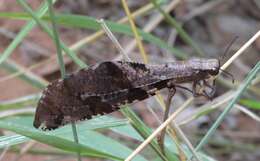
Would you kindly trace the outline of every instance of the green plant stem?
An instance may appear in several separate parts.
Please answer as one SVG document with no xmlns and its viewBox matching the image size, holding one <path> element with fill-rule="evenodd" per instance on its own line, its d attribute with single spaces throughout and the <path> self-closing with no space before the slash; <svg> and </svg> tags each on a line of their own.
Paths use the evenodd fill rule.
<svg viewBox="0 0 260 161">
<path fill-rule="evenodd" d="M 77 131 L 76 125 L 75 122 L 71 122 L 72 129 L 74 140 L 74 142 L 78 144 L 79 142 Z M 77 153 L 78 161 L 81 161 L 80 149 L 79 148 Z"/>
<path fill-rule="evenodd" d="M 58 58 L 58 62 L 60 67 L 61 75 L 62 79 L 63 77 L 64 79 L 66 74 L 65 67 L 63 59 L 61 45 L 58 32 L 57 29 L 55 14 L 54 13 L 52 4 L 52 0 L 47 0 L 48 3 L 49 13 L 52 25 L 53 35 L 54 39 L 53 39 L 56 45 L 57 54 Z"/>
<path fill-rule="evenodd" d="M 60 66 L 61 76 L 64 79 L 66 75 L 66 72 L 64 63 L 62 53 L 61 45 L 57 29 L 57 26 L 55 20 L 55 15 L 53 10 L 52 1 L 53 0 L 47 0 L 48 4 L 49 12 L 53 29 L 53 35 L 56 46 L 57 53 L 59 66 Z M 74 140 L 74 142 L 78 144 L 79 143 L 77 131 L 75 122 L 72 122 L 71 127 L 72 125 L 72 129 Z M 79 148 L 77 153 L 78 161 L 81 161 L 80 149 Z"/>
</svg>

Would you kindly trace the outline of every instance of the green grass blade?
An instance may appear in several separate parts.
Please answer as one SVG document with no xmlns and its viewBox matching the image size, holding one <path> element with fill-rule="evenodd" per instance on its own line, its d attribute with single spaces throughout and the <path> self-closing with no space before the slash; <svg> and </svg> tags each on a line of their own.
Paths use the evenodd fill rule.
<svg viewBox="0 0 260 161">
<path fill-rule="evenodd" d="M 33 86 L 41 89 L 45 87 L 45 85 L 46 87 L 48 82 L 33 74 L 33 73 L 29 71 L 19 76 L 22 80 L 23 80 L 29 83 L 29 84 Z M 12 73 L 15 72 L 21 72 L 27 69 L 25 69 L 25 68 L 19 65 L 13 61 L 9 59 L 9 60 L 4 61 L 0 66 L 1 67 Z"/>
<path fill-rule="evenodd" d="M 0 101 L 0 110 L 15 109 L 22 108 L 26 106 L 35 106 L 38 101 L 40 97 L 40 94 L 32 94 L 34 95 L 30 95 L 18 98 L 12 100 L 4 101 Z"/>
<path fill-rule="evenodd" d="M 56 17 L 57 23 L 64 26 L 71 27 L 82 28 L 94 30 L 96 31 L 101 29 L 100 25 L 97 21 L 97 20 L 91 17 L 79 15 L 67 14 L 57 14 Z M 171 52 L 177 57 L 181 59 L 183 59 L 187 58 L 187 55 L 183 52 L 175 48 L 170 46 L 165 42 L 159 38 L 149 33 L 147 33 L 139 29 L 138 31 L 140 36 L 146 41 L 158 46 L 159 47 L 163 49 L 169 50 Z M 106 25 L 108 26 L 111 31 L 124 34 L 126 35 L 133 36 L 131 29 L 128 25 L 120 24 L 110 21 L 105 21 Z M 15 19 L 26 20 L 30 19 L 29 15 L 25 13 L 0 13 L 0 17 L 11 18 Z M 45 15 L 42 19 L 46 21 L 50 21 L 49 17 Z"/>
<path fill-rule="evenodd" d="M 54 35 L 53 34 L 47 25 L 36 15 L 35 14 L 29 6 L 22 0 L 17 0 L 17 1 L 23 8 L 36 22 L 52 39 L 54 39 Z M 76 54 L 67 47 L 66 46 L 65 44 L 61 42 L 61 45 L 66 54 L 78 65 L 82 68 L 85 68 L 86 66 L 86 64 L 77 57 Z"/>
<path fill-rule="evenodd" d="M 21 29 L 21 30 L 16 36 L 15 38 L 11 43 L 0 56 L 0 64 L 2 64 L 10 55 L 19 44 L 32 28 L 36 25 L 35 21 L 31 20 Z M 47 11 L 47 5 L 45 2 L 40 8 L 36 14 L 38 17 L 42 17 Z M 57 2 L 54 0 L 53 3 Z"/>
<path fill-rule="evenodd" d="M 151 130 L 142 123 L 142 121 L 135 120 L 133 124 L 132 125 L 133 127 L 126 125 L 114 127 L 111 128 L 112 131 L 124 136 L 125 136 L 141 141 L 145 140 L 142 138 L 148 138 L 145 136 L 149 136 L 151 132 Z M 172 138 L 166 137 L 165 146 L 166 144 L 167 150 L 167 156 L 168 160 L 178 160 L 179 150 L 178 150 L 176 145 L 173 140 L 170 139 Z M 215 160 L 211 157 L 199 152 L 200 153 L 198 153 L 202 161 L 213 161 Z M 186 155 L 184 156 L 192 156 L 192 153 L 190 152 L 188 147 L 184 146 L 184 148 L 183 148 Z M 133 121 L 136 117 L 137 116 L 132 116 L 132 114 L 127 111 L 127 115 L 129 118 L 133 118 Z M 155 149 L 158 146 L 154 139 Z M 138 127 L 136 128 L 132 128 L 136 126 Z M 143 137 L 139 135 L 144 135 L 144 137 Z M 142 124 L 144 125 L 139 125 Z M 143 128 L 145 129 L 140 129 Z"/>
<path fill-rule="evenodd" d="M 57 15 L 57 23 L 59 23 L 63 25 L 74 27 L 91 29 L 96 31 L 101 29 L 101 27 L 97 20 L 90 17 L 77 15 Z M 158 46 L 159 47 L 163 49 L 166 49 L 170 51 L 177 57 L 181 59 L 182 59 L 186 58 L 186 54 L 183 52 L 177 49 L 170 46 L 165 42 L 159 38 L 149 33 L 145 32 L 138 28 L 138 32 L 141 37 L 146 41 Z M 128 35 L 129 36 L 133 36 L 133 34 L 130 26 L 122 24 L 120 24 L 110 21 L 105 21 L 106 24 L 111 31 Z M 48 21 L 48 18 L 46 17 Z"/>
<path fill-rule="evenodd" d="M 203 145 L 205 145 L 209 139 L 216 130 L 225 117 L 232 108 L 237 101 L 238 101 L 242 94 L 246 89 L 249 85 L 258 72 L 259 72 L 260 68 L 260 62 L 258 62 L 245 79 L 244 83 L 242 83 L 236 92 L 234 97 L 228 105 L 215 122 L 211 127 L 207 133 L 201 140 L 198 145 L 197 144 L 196 151 L 197 151 L 201 149 Z"/>
<path fill-rule="evenodd" d="M 81 149 L 81 154 L 84 155 L 95 157 L 103 157 L 118 160 L 124 160 L 121 158 L 119 158 L 115 156 L 111 156 L 107 154 L 102 153 L 93 149 L 88 147 L 81 144 L 77 144 L 72 141 L 55 136 L 48 135 L 38 131 L 30 129 L 31 128 L 22 127 L 16 124 L 12 123 L 8 123 L 4 121 L 0 121 L 0 127 L 3 129 L 9 130 L 16 133 L 33 139 L 38 141 L 66 151 L 74 152 L 78 152 L 75 150 L 80 149 Z"/>
<path fill-rule="evenodd" d="M 52 0 L 47 0 L 48 4 L 50 20 L 51 20 L 53 33 L 53 38 L 56 46 L 58 61 L 60 68 L 61 75 L 62 79 L 64 79 L 66 74 L 65 69 L 61 47 L 61 45 L 56 23 L 54 11 L 53 12 Z M 75 122 L 72 122 L 71 124 L 73 136 L 74 136 L 74 141 L 75 143 L 79 143 L 79 141 L 76 127 Z M 81 161 L 80 149 L 78 149 L 77 153 L 78 161 Z"/>
<path fill-rule="evenodd" d="M 79 139 L 86 144 L 87 143 L 92 146 L 96 147 L 98 149 L 102 149 L 105 153 L 105 151 L 109 151 L 111 153 L 115 156 L 118 156 L 122 158 L 126 158 L 127 156 L 131 154 L 132 150 L 131 150 L 125 146 L 121 146 L 123 145 L 121 143 L 111 139 L 112 138 L 106 137 L 104 136 L 99 133 L 91 131 L 87 131 L 83 134 L 82 132 L 80 136 L 79 134 Z M 146 159 L 142 157 L 140 155 L 136 157 L 133 161 L 146 161 Z M 102 141 L 97 141 L 97 139 L 101 140 Z M 87 136 L 89 137 L 86 137 Z"/>
<path fill-rule="evenodd" d="M 148 138 L 152 133 L 151 129 L 144 124 L 142 120 L 129 108 L 123 108 L 121 111 L 124 115 L 125 116 L 130 120 L 130 123 L 134 128 L 143 138 L 144 139 Z M 161 159 L 165 161 L 168 161 L 168 159 L 167 157 L 172 157 L 177 159 L 178 158 L 174 156 L 176 155 L 168 154 L 170 155 L 166 157 L 160 150 L 159 146 L 155 140 L 152 140 L 150 144 L 151 146 Z M 169 150 L 166 147 L 166 150 L 165 148 L 167 155 Z"/>
<path fill-rule="evenodd" d="M 116 119 L 111 117 L 105 116 L 101 117 L 98 117 L 91 120 L 85 121 L 78 124 L 80 127 L 80 131 L 84 132 L 87 130 L 100 130 L 104 129 L 117 127 L 129 125 L 128 121 L 125 119 Z M 0 139 L 0 148 L 4 148 L 4 147 L 16 145 L 25 142 L 29 140 L 29 139 L 25 137 L 21 137 L 20 135 L 17 135 L 17 137 L 15 137 L 16 135 L 12 136 L 1 136 Z M 20 126 L 32 128 L 32 123 L 33 117 L 31 116 L 24 116 L 20 117 L 14 117 L 5 119 L 2 121 L 6 121 L 6 123 L 11 122 L 19 122 L 19 124 Z M 72 133 L 69 125 L 68 125 L 51 132 L 51 134 L 59 136 L 60 135 Z"/>
<path fill-rule="evenodd" d="M 107 121 L 106 119 L 107 117 L 90 120 L 80 125 L 79 135 L 81 142 L 80 144 L 77 144 L 72 141 L 71 131 L 69 126 L 64 127 L 54 131 L 46 132 L 42 132 L 34 129 L 31 124 L 32 120 L 32 117 L 23 117 L 17 118 L 7 119 L 0 121 L 0 128 L 6 129 L 17 133 L 22 135 L 26 137 L 22 138 L 16 135 L 12 138 L 4 136 L 5 137 L 0 137 L 0 147 L 4 147 L 14 145 L 23 141 L 23 140 L 28 141 L 27 137 L 28 137 L 33 139 L 63 150 L 71 152 L 75 152 L 75 149 L 80 148 L 81 152 L 81 155 L 86 155 L 86 156 L 103 158 L 115 160 L 122 160 L 130 154 L 132 150 L 114 140 L 103 135 L 97 132 L 90 130 L 97 129 L 106 128 L 110 128 L 115 126 L 119 126 L 128 124 L 127 120 L 116 120 L 114 121 L 110 119 Z M 143 157 L 139 156 L 135 159 L 138 161 L 146 161 Z M 13 140 L 19 138 L 19 141 Z"/>
<path fill-rule="evenodd" d="M 28 141 L 31 140 L 27 137 L 19 135 L 10 135 L 8 136 L 1 136 L 0 139 L 0 149 L 1 149 L 15 145 L 17 145 Z"/>
<path fill-rule="evenodd" d="M 59 36 L 57 29 L 55 14 L 54 13 L 52 4 L 52 0 L 47 0 L 48 2 L 49 13 L 50 19 L 52 24 L 53 36 L 54 39 L 53 39 L 56 46 L 58 61 L 60 66 L 61 76 L 63 78 L 65 78 L 66 73 L 65 71 L 65 67 L 62 54 L 61 44 Z"/>
<path fill-rule="evenodd" d="M 260 110 L 260 101 L 245 99 L 241 99 L 240 98 L 239 103 L 252 109 L 259 110 Z"/>
</svg>

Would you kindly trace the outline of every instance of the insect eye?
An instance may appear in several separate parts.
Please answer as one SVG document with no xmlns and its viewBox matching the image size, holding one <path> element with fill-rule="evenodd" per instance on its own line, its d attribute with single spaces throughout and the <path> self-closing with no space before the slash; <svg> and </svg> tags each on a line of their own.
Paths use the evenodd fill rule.
<svg viewBox="0 0 260 161">
<path fill-rule="evenodd" d="M 218 72 L 219 70 L 220 69 L 216 67 L 212 69 L 215 71 Z"/>
</svg>

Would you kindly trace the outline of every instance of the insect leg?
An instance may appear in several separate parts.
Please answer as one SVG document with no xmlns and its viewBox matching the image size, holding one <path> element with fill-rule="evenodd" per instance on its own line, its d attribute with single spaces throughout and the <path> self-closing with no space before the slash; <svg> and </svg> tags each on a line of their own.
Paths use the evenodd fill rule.
<svg viewBox="0 0 260 161">
<path fill-rule="evenodd" d="M 183 89 L 188 91 L 189 92 L 193 94 L 193 90 L 191 90 L 188 88 L 183 86 L 177 85 L 175 85 L 175 87 Z"/>
<path fill-rule="evenodd" d="M 164 111 L 163 123 L 168 117 L 168 116 L 170 109 L 171 101 L 176 92 L 176 90 L 175 86 L 170 87 L 172 88 L 168 88 L 168 94 L 167 99 L 165 103 L 165 113 Z M 158 137 L 158 143 L 163 153 L 165 154 L 164 147 L 164 137 L 165 139 L 166 128 L 164 128 L 161 132 L 161 133 Z"/>
<path fill-rule="evenodd" d="M 168 95 L 165 105 L 166 107 L 164 116 L 163 121 L 165 121 L 168 117 L 169 110 L 172 98 L 175 94 L 176 92 L 176 88 L 174 87 L 170 88 L 169 87 Z"/>
<path fill-rule="evenodd" d="M 212 85 L 208 84 L 209 83 L 205 80 L 203 80 L 203 84 L 207 87 L 211 89 L 210 93 L 208 94 L 210 97 L 214 97 L 213 96 L 216 91 L 216 87 L 215 82 L 217 81 L 213 80 L 213 84 Z"/>
<path fill-rule="evenodd" d="M 192 87 L 192 92 L 194 97 L 196 97 L 200 95 L 197 91 L 197 86 L 199 82 L 198 81 L 194 81 Z"/>
<path fill-rule="evenodd" d="M 210 95 L 204 90 L 203 89 L 203 94 L 200 94 L 203 96 L 212 101 L 213 97 Z"/>
<path fill-rule="evenodd" d="M 208 88 L 213 88 L 211 86 L 204 82 L 206 80 L 201 81 L 203 82 L 195 81 L 193 83 L 193 87 L 192 92 L 194 97 L 203 96 L 207 98 L 208 99 L 212 100 L 212 98 L 209 94 L 204 91 L 206 90 L 202 90 L 202 93 L 198 92 L 197 90 L 197 86 L 203 87 L 201 86 L 205 85 L 210 87 Z M 204 85 L 201 84 L 202 82 L 203 84 Z"/>
</svg>

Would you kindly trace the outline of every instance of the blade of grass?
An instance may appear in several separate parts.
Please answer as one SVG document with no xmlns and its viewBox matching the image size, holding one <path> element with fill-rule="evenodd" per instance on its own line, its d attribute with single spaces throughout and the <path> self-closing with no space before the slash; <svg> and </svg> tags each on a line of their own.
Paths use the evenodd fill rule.
<svg viewBox="0 0 260 161">
<path fill-rule="evenodd" d="M 102 130 L 115 127 L 124 126 L 129 125 L 129 121 L 126 119 L 120 119 L 109 116 L 102 116 L 98 117 L 98 116 L 90 120 L 87 120 L 78 124 L 80 127 L 79 131 L 81 131 L 83 132 L 87 130 Z M 62 136 L 62 134 L 66 134 L 70 135 L 71 133 L 71 129 L 70 125 L 66 125 L 54 131 L 41 131 L 36 129 L 32 126 L 33 116 L 15 116 L 17 117 L 12 117 L 4 119 L 1 119 L 1 121 L 5 121 L 7 123 L 12 123 L 16 124 L 20 127 L 26 127 L 31 129 L 35 131 L 38 131 L 44 134 L 52 134 L 56 136 Z M 72 136 L 71 139 L 72 140 L 73 140 Z"/>
<path fill-rule="evenodd" d="M 151 0 L 151 1 L 156 9 L 165 17 L 166 22 L 173 26 L 177 31 L 184 42 L 185 42 L 193 48 L 199 56 L 201 56 L 205 55 L 202 51 L 192 39 L 182 28 L 174 18 L 164 11 L 156 1 L 157 0 Z"/>
<path fill-rule="evenodd" d="M 256 41 L 256 39 L 260 37 L 260 29 L 256 34 L 247 41 L 235 54 L 226 62 L 221 67 L 222 70 L 224 70 L 236 59 L 243 53 L 244 53 L 245 50 L 255 41 Z"/>
<path fill-rule="evenodd" d="M 121 110 L 120 110 L 124 115 L 125 116 L 129 119 L 130 123 L 134 128 L 144 139 L 148 138 L 151 134 L 152 133 L 151 129 L 144 124 L 140 119 L 133 111 L 126 107 Z M 150 143 L 154 150 L 155 150 L 162 160 L 167 161 L 169 160 L 163 155 L 163 154 L 160 149 L 160 148 L 157 143 L 156 140 L 152 139 Z"/>
<path fill-rule="evenodd" d="M 240 99 L 239 103 L 240 103 L 245 106 L 249 107 L 249 108 L 257 110 L 260 110 L 260 101 L 253 100 L 247 99 Z"/>
<path fill-rule="evenodd" d="M 58 59 L 58 61 L 60 68 L 61 76 L 64 80 L 66 73 L 65 67 L 62 54 L 61 43 L 57 29 L 55 14 L 54 13 L 52 4 L 52 0 L 47 0 L 48 4 L 50 20 L 51 20 L 53 35 L 53 40 L 56 46 L 57 55 Z"/>
<path fill-rule="evenodd" d="M 97 151 L 107 155 L 116 156 L 119 158 L 123 158 L 127 156 L 132 150 L 121 144 L 116 141 L 104 136 L 101 134 L 91 130 L 106 128 L 104 129 L 115 127 L 129 125 L 128 121 L 124 119 L 116 119 L 109 117 L 106 116 L 102 117 L 98 117 L 80 124 L 78 125 L 81 127 L 79 131 L 79 135 L 82 145 L 86 147 L 91 148 Z M 31 124 L 33 117 L 17 117 L 3 120 L 7 124 L 11 124 L 17 127 L 25 129 L 29 129 L 27 133 L 34 132 L 38 132 L 41 134 L 43 134 L 42 139 L 47 139 L 44 135 L 48 135 L 49 139 L 53 136 L 52 140 L 53 144 L 63 144 L 62 142 L 56 143 L 55 137 L 69 141 L 74 140 L 71 136 L 71 131 L 70 126 L 66 126 L 57 130 L 48 132 L 41 132 L 33 128 Z M 28 138 L 15 135 L 16 136 L 8 136 L 0 137 L 0 147 L 12 146 L 20 143 L 24 140 L 28 141 Z M 85 153 L 85 149 L 81 149 L 82 154 L 87 156 L 91 156 L 95 157 L 96 154 L 89 155 Z M 144 157 L 138 156 L 137 161 L 145 161 Z M 104 155 L 105 156 L 100 158 L 112 159 Z M 114 157 L 113 161 L 114 160 L 119 160 Z M 1 126 L 1 120 L 0 122 L 0 128 Z M 63 146 L 69 146 L 68 144 Z M 56 141 L 61 141 L 60 139 Z M 66 150 L 72 152 L 74 151 Z M 99 157 L 101 156 L 96 156 Z"/>
<path fill-rule="evenodd" d="M 1 64 L 7 59 L 17 46 L 23 39 L 28 33 L 36 24 L 36 22 L 32 20 L 30 20 L 22 29 L 17 35 L 13 41 L 11 43 L 5 50 L 1 55 L 0 58 L 0 64 Z M 40 8 L 36 14 L 38 17 L 42 17 L 47 11 L 47 5 L 44 1 L 44 5 L 43 3 Z M 53 3 L 57 2 L 54 0 Z"/>
<path fill-rule="evenodd" d="M 164 17 L 159 13 L 158 13 L 150 19 L 142 28 L 143 31 L 146 32 L 150 33 L 163 21 Z M 134 49 L 136 46 L 136 40 L 131 40 L 125 47 L 125 52 L 131 54 Z M 173 10 L 173 9 L 181 2 L 177 0 L 176 2 L 176 0 L 171 2 L 170 1 L 169 5 L 165 6 L 163 9 L 167 12 L 169 12 Z M 115 60 L 121 59 L 120 55 L 116 57 Z M 135 20 L 135 16 L 134 16 L 136 11 L 132 12 L 132 14 Z M 169 53 L 171 52 L 167 51 L 168 54 L 171 54 Z M 167 43 L 169 44 L 168 40 Z"/>
<path fill-rule="evenodd" d="M 31 107 L 27 108 L 29 107 L 26 108 L 18 109 L 5 110 L 0 112 L 0 119 L 7 117 L 18 115 L 20 115 L 33 114 L 35 112 L 35 108 Z"/>
<path fill-rule="evenodd" d="M 122 56 L 123 54 L 124 59 L 128 61 L 132 61 L 131 60 L 127 54 L 124 50 L 122 46 L 121 46 L 119 42 L 115 37 L 108 27 L 107 26 L 104 20 L 102 19 L 100 19 L 99 22 L 101 25 L 103 29 L 113 43 L 117 49 L 120 53 Z"/>
<path fill-rule="evenodd" d="M 8 123 L 4 121 L 0 121 L 0 127 L 3 129 L 9 130 L 22 135 L 33 139 L 38 141 L 66 151 L 75 152 L 77 152 L 77 149 L 81 149 L 81 154 L 84 155 L 91 156 L 95 157 L 108 158 L 115 160 L 123 160 L 123 159 L 116 156 L 113 156 L 96 150 L 84 145 L 75 143 L 72 141 L 55 136 L 52 136 L 48 134 L 45 134 L 41 132 L 34 130 L 33 130 L 30 128 L 22 127 L 14 123 Z"/>
<path fill-rule="evenodd" d="M 123 126 L 129 126 L 129 122 L 125 119 L 118 119 L 111 117 L 106 116 L 102 116 L 102 117 L 93 118 L 92 120 L 87 121 L 79 123 L 80 129 L 79 131 L 85 132 L 83 131 L 90 130 L 99 130 Z M 29 140 L 29 138 L 13 135 L 15 136 L 1 136 L 0 139 L 0 148 L 3 148 L 7 146 L 11 146 L 19 144 L 25 142 Z M 10 122 L 19 123 L 19 126 L 32 128 L 31 121 L 32 123 L 33 117 L 31 116 L 22 116 L 18 117 L 15 117 L 9 118 L 2 120 L 8 123 Z M 70 134 L 71 130 L 69 124 L 65 126 L 60 128 L 55 131 L 51 131 L 50 133 L 54 135 L 61 136 L 66 133 L 66 134 Z M 45 133 L 47 132 L 42 132 Z"/>
<path fill-rule="evenodd" d="M 57 28 L 53 6 L 52 5 L 52 0 L 47 0 L 48 3 L 49 13 L 52 25 L 53 35 L 54 41 L 56 45 L 57 54 L 58 58 L 58 62 L 60 67 L 61 76 L 63 80 L 64 79 L 66 74 L 65 66 L 64 64 L 63 57 L 62 53 L 61 44 L 58 33 Z M 78 144 L 79 142 L 76 126 L 75 122 L 73 120 L 71 123 L 72 130 L 74 141 L 74 142 Z M 77 157 L 78 161 L 81 161 L 80 149 L 77 149 Z"/>
<path fill-rule="evenodd" d="M 94 41 L 98 38 L 101 38 L 99 37 L 103 36 L 104 32 L 102 30 L 95 32 L 96 33 L 90 35 L 85 38 L 84 38 L 73 45 L 71 47 L 72 51 L 73 49 L 75 50 L 81 48 L 82 46 Z M 141 7 L 134 11 L 132 15 L 134 18 L 143 16 L 153 9 L 153 5 L 150 3 L 147 4 Z M 126 17 L 125 17 L 121 18 L 121 19 L 117 21 L 117 23 L 122 24 L 127 22 L 128 20 L 128 18 Z M 161 3 L 165 1 L 166 0 L 158 0 L 158 3 Z"/>
<path fill-rule="evenodd" d="M 83 28 L 87 29 L 96 30 L 94 31 L 100 30 L 100 25 L 97 20 L 91 17 L 78 15 L 68 14 L 56 14 L 57 21 L 56 22 L 60 25 L 71 27 Z M 138 33 L 139 33 L 143 40 L 147 41 L 161 48 L 166 49 L 173 53 L 177 58 L 183 59 L 187 58 L 187 54 L 186 54 L 178 49 L 170 46 L 168 44 L 157 37 L 151 34 L 138 29 Z M 120 24 L 110 21 L 105 21 L 105 22 L 111 31 L 124 34 L 127 35 L 131 36 L 134 34 L 131 32 L 131 28 L 128 25 Z M 30 19 L 30 15 L 29 15 L 25 13 L 2 13 L 4 12 L 0 13 L 0 17 L 12 18 L 17 19 L 26 20 Z M 49 16 L 44 16 L 41 20 L 50 21 Z"/>
<path fill-rule="evenodd" d="M 54 39 L 54 35 L 53 34 L 47 25 L 42 22 L 40 18 L 36 15 L 35 14 L 29 6 L 22 0 L 17 0 L 17 1 L 23 8 L 37 23 L 52 39 Z M 86 64 L 79 59 L 74 52 L 69 49 L 65 44 L 61 42 L 61 44 L 60 44 L 63 49 L 68 56 L 78 65 L 82 68 L 86 67 Z"/>
<path fill-rule="evenodd" d="M 142 142 L 143 141 L 144 141 L 143 137 L 141 136 L 140 135 L 135 128 L 132 127 L 134 126 L 125 125 L 121 126 L 120 126 L 109 128 L 114 132 L 124 136 L 136 139 L 137 140 Z M 178 150 L 175 143 L 171 141 L 170 142 L 170 138 L 167 137 L 165 138 L 169 140 L 166 142 L 166 144 L 170 151 L 175 152 L 173 153 L 178 154 Z M 152 130 L 147 131 L 150 133 L 151 131 Z"/>
<path fill-rule="evenodd" d="M 236 108 L 248 116 L 254 120 L 258 122 L 260 122 L 260 117 L 256 115 L 256 114 L 245 107 L 241 106 L 242 105 L 235 104 L 235 108 Z"/>
<path fill-rule="evenodd" d="M 15 109 L 21 108 L 27 106 L 34 106 L 36 104 L 40 97 L 40 94 L 31 94 L 33 95 L 29 95 L 22 97 L 11 100 L 4 101 L 0 101 L 0 110 Z"/>
<path fill-rule="evenodd" d="M 208 142 L 209 139 L 216 130 L 225 117 L 232 108 L 234 105 L 239 99 L 242 94 L 246 89 L 249 85 L 258 72 L 259 72 L 260 68 L 260 62 L 258 62 L 255 66 L 250 72 L 246 78 L 244 82 L 238 89 L 235 94 L 235 96 L 228 105 L 215 122 L 204 137 L 203 137 L 199 143 L 196 148 L 196 151 L 200 150 L 203 146 L 204 145 Z"/>
<path fill-rule="evenodd" d="M 20 75 L 19 77 L 27 82 L 33 86 L 39 88 L 44 88 L 48 83 L 47 81 L 42 78 L 41 78 L 37 76 L 31 72 L 26 70 L 26 68 L 25 68 L 20 65 L 19 65 L 13 61 L 9 59 L 5 61 L 0 65 L 0 66 L 4 68 L 8 71 L 10 72 L 25 71 L 24 74 L 25 75 Z"/>
<path fill-rule="evenodd" d="M 126 0 L 121 0 L 121 2 L 125 11 L 126 15 L 127 13 L 128 20 L 131 26 L 132 31 L 134 34 L 135 39 L 137 43 L 139 50 L 143 59 L 144 63 L 148 63 L 148 59 L 147 54 L 144 49 L 143 45 L 138 33 L 137 32 L 135 23 L 134 23 L 132 15 L 130 11 L 126 2 Z"/>
<path fill-rule="evenodd" d="M 141 145 L 140 144 L 136 150 L 135 148 L 135 151 L 125 159 L 125 161 L 129 161 L 133 159 L 139 152 L 143 150 L 143 148 L 153 140 L 162 130 L 168 126 L 168 124 L 170 124 L 172 120 L 174 120 L 178 114 L 186 108 L 193 100 L 193 98 L 188 99 L 180 108 L 179 108 L 162 124 L 150 135 L 149 136 Z"/>
</svg>

